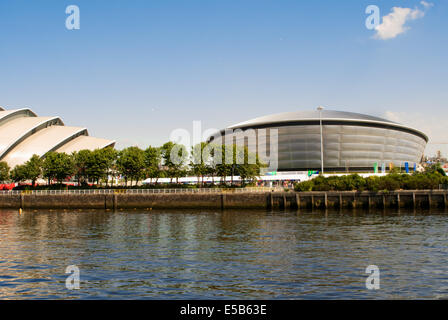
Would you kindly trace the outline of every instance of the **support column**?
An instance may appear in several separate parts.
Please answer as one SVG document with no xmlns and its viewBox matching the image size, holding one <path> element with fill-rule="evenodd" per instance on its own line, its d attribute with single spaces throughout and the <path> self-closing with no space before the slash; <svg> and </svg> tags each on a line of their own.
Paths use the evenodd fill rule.
<svg viewBox="0 0 448 320">
<path fill-rule="evenodd" d="M 416 197 L 415 192 L 414 190 L 412 194 L 413 196 L 413 208 L 416 208 Z"/>
<path fill-rule="evenodd" d="M 225 208 L 225 204 L 226 196 L 222 191 L 221 196 L 221 209 L 224 210 Z"/>
<path fill-rule="evenodd" d="M 328 197 L 327 192 L 325 192 L 324 197 L 324 208 L 327 209 L 328 207 Z"/>
<path fill-rule="evenodd" d="M 445 190 L 443 194 L 444 198 L 444 208 L 448 207 L 447 206 L 447 197 L 446 192 Z"/>
<path fill-rule="evenodd" d="M 300 209 L 301 205 L 300 207 L 300 197 L 299 193 L 297 193 L 295 194 L 296 200 L 297 209 Z"/>
<path fill-rule="evenodd" d="M 24 209 L 24 201 L 25 203 L 24 199 L 24 195 L 22 192 L 20 195 L 20 209 Z"/>
</svg>

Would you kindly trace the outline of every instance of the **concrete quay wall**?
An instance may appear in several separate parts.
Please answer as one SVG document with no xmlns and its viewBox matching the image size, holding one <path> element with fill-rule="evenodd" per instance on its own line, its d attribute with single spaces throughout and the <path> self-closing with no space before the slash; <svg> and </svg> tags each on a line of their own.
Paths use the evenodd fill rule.
<svg viewBox="0 0 448 320">
<path fill-rule="evenodd" d="M 0 208 L 13 209 L 131 209 L 259 209 L 277 209 L 326 208 L 399 208 L 403 207 L 418 208 L 447 207 L 448 191 L 442 190 L 419 190 L 415 191 L 373 192 L 354 192 L 350 191 L 338 192 L 258 192 L 236 193 L 223 192 L 219 193 L 198 193 L 190 194 L 186 193 L 134 194 L 119 193 L 113 194 L 32 194 L 25 192 L 21 194 L 10 194 L 6 193 L 0 194 Z"/>
</svg>

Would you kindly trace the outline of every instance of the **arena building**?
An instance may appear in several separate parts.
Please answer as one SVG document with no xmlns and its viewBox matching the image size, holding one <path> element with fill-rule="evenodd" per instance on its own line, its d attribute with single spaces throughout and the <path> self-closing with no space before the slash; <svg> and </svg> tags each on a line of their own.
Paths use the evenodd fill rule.
<svg viewBox="0 0 448 320">
<path fill-rule="evenodd" d="M 321 170 L 332 172 L 351 171 L 356 172 L 373 170 L 374 166 L 389 168 L 391 164 L 397 167 L 404 167 L 407 162 L 409 167 L 420 163 L 428 138 L 423 132 L 407 126 L 381 118 L 362 114 L 318 109 L 314 111 L 304 111 L 284 113 L 265 116 L 233 125 L 208 138 L 207 142 L 223 143 L 231 134 L 230 141 L 239 144 L 243 143 L 248 146 L 251 151 L 257 152 L 262 160 L 267 164 L 274 159 L 273 154 L 277 154 L 277 171 L 288 171 Z M 273 143 L 274 136 L 278 143 Z"/>
<path fill-rule="evenodd" d="M 70 153 L 84 149 L 93 150 L 99 148 L 112 147 L 115 145 L 115 141 L 93 137 L 89 136 L 86 128 L 65 126 L 61 119 L 57 116 L 49 117 L 43 117 L 37 116 L 34 112 L 27 108 L 11 110 L 6 110 L 0 107 L 0 161 L 6 161 L 11 168 L 24 163 L 36 154 L 42 157 L 48 152 L 53 151 Z"/>
</svg>

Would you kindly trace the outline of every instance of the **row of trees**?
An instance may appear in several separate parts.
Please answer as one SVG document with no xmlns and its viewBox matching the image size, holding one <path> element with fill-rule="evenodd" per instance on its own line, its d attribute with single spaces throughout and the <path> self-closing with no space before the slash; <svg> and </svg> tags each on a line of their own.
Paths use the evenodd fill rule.
<svg viewBox="0 0 448 320">
<path fill-rule="evenodd" d="M 296 191 L 361 191 L 368 190 L 378 192 L 376 191 L 413 190 L 419 190 L 438 189 L 440 185 L 448 185 L 448 178 L 443 170 L 437 165 L 426 168 L 425 172 L 420 173 L 416 172 L 412 174 L 401 174 L 394 170 L 389 174 L 384 176 L 371 176 L 364 178 L 356 174 L 351 175 L 323 177 L 322 175 L 310 180 L 298 183 L 294 186 Z"/>
<path fill-rule="evenodd" d="M 107 187 L 110 178 L 121 177 L 126 185 L 135 183 L 136 184 L 143 179 L 152 178 L 155 184 L 162 177 L 171 178 L 172 183 L 182 176 L 193 175 L 198 177 L 198 183 L 203 183 L 204 177 L 222 177 L 224 182 L 226 177 L 232 177 L 232 185 L 234 176 L 240 176 L 244 182 L 255 179 L 260 173 L 260 168 L 263 166 L 256 155 L 251 154 L 246 147 L 234 146 L 226 150 L 224 146 L 212 146 L 205 143 L 201 143 L 195 146 L 188 152 L 185 146 L 171 142 L 167 142 L 162 147 L 154 147 L 150 146 L 144 150 L 137 147 L 131 147 L 118 151 L 112 148 L 98 149 L 93 151 L 83 150 L 71 154 L 51 152 L 47 153 L 44 158 L 34 155 L 26 163 L 17 166 L 11 170 L 5 162 L 0 162 L 0 181 L 4 182 L 10 180 L 17 182 L 31 181 L 34 186 L 38 178 L 46 178 L 49 184 L 55 181 L 61 183 L 66 180 L 75 179 L 81 186 L 90 183 L 100 184 L 105 182 Z"/>
</svg>

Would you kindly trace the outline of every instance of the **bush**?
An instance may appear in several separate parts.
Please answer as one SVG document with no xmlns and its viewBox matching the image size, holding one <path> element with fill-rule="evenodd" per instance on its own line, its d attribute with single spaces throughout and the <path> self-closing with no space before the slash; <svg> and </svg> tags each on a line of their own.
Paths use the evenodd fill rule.
<svg viewBox="0 0 448 320">
<path fill-rule="evenodd" d="M 314 185 L 313 180 L 307 180 L 309 181 L 304 181 L 296 184 L 294 189 L 296 190 L 294 191 L 304 192 L 308 191 L 312 191 Z"/>
<path fill-rule="evenodd" d="M 340 176 L 335 176 L 325 177 L 321 175 L 311 180 L 298 183 L 294 186 L 296 191 L 350 191 L 354 190 L 359 191 L 367 190 L 376 192 L 381 191 L 390 191 L 403 189 L 406 190 L 427 190 L 438 189 L 440 184 L 448 185 L 448 177 L 444 175 L 435 167 L 428 170 L 423 173 L 403 174 L 398 173 L 396 170 L 385 176 L 372 176 L 364 178 L 356 174 Z"/>
</svg>

